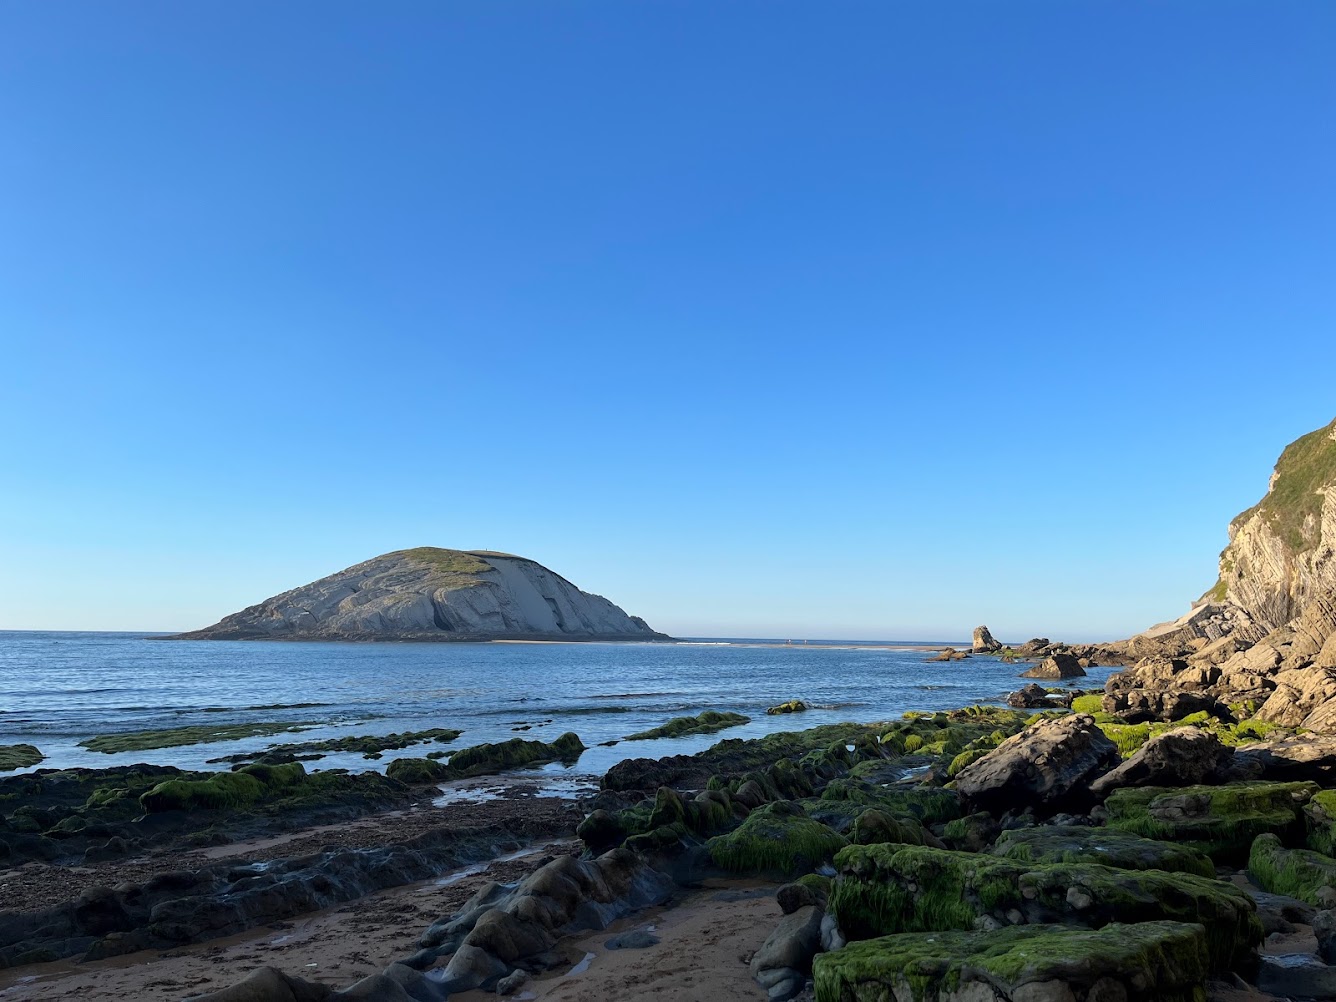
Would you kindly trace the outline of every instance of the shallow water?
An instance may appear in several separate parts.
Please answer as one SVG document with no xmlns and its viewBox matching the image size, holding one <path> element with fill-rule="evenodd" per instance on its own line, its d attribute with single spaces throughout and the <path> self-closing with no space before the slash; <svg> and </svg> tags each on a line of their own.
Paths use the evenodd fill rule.
<svg viewBox="0 0 1336 1002">
<path fill-rule="evenodd" d="M 465 732 L 453 745 L 417 745 L 370 762 L 357 753 L 331 754 L 307 767 L 383 768 L 395 758 L 515 737 L 551 739 L 574 730 L 589 748 L 572 768 L 549 764 L 537 772 L 550 778 L 598 775 L 623 758 L 698 752 L 724 737 L 750 737 L 841 721 L 867 722 L 898 718 L 906 709 L 933 710 L 999 700 L 1018 686 L 1019 667 L 981 656 L 953 663 L 925 663 L 929 652 L 885 645 L 860 647 L 766 646 L 759 641 L 634 644 L 486 644 L 163 641 L 137 634 L 0 632 L 0 744 L 31 742 L 48 756 L 42 767 L 103 766 L 141 761 L 203 769 L 207 759 L 299 740 L 451 727 Z M 81 749 L 76 742 L 97 734 L 183 726 L 273 721 L 317 724 L 307 732 L 110 755 Z M 704 709 L 734 711 L 753 717 L 752 722 L 711 735 L 598 745 Z M 805 713 L 767 718 L 765 708 L 794 697 L 818 707 Z M 1084 686 L 1100 686 L 1111 669 L 1093 669 Z M 308 708 L 247 709 L 270 704 L 322 703 Z"/>
</svg>

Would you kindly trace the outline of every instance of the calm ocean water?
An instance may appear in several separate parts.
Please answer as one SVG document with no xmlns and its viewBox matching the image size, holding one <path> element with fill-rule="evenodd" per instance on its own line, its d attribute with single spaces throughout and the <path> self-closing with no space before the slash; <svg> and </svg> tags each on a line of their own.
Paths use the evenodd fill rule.
<svg viewBox="0 0 1336 1002">
<path fill-rule="evenodd" d="M 909 709 L 933 710 L 998 700 L 1017 687 L 1020 667 L 981 657 L 947 664 L 925 664 L 928 652 L 889 646 L 850 648 L 765 646 L 749 641 L 636 644 L 486 644 L 161 641 L 140 634 L 0 632 L 0 744 L 31 743 L 49 756 L 43 767 L 102 766 L 142 761 L 204 769 L 206 759 L 302 739 L 451 727 L 465 732 L 452 747 L 519 737 L 549 739 L 574 730 L 589 748 L 569 775 L 599 775 L 622 758 L 696 752 L 724 737 L 747 737 L 841 721 L 891 720 Z M 113 755 L 91 752 L 77 745 L 92 735 L 189 725 L 273 721 L 316 724 L 302 733 Z M 596 746 L 706 708 L 751 715 L 753 722 L 712 735 Z M 384 768 L 394 757 L 420 755 L 430 750 L 419 745 L 371 763 L 358 754 L 330 755 L 310 767 Z M 794 697 L 820 707 L 803 714 L 767 718 L 765 708 Z M 273 710 L 248 707 L 317 702 L 319 707 Z M 1111 669 L 1093 669 L 1085 686 L 1101 685 Z"/>
</svg>

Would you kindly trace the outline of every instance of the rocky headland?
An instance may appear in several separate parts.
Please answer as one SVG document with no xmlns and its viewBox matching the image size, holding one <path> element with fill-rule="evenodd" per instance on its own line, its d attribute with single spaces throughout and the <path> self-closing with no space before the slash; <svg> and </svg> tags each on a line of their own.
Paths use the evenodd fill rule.
<svg viewBox="0 0 1336 1002">
<path fill-rule="evenodd" d="M 179 635 L 177 639 L 418 640 L 655 640 L 667 638 L 603 597 L 584 592 L 564 578 L 535 561 L 509 554 L 424 547 L 387 553 L 276 596 L 228 616 L 210 627 Z"/>
</svg>

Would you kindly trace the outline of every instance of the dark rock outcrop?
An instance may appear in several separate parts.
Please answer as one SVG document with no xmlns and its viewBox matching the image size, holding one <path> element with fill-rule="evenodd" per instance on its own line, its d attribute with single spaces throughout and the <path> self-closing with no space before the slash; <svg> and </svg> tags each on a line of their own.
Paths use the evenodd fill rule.
<svg viewBox="0 0 1336 1002">
<path fill-rule="evenodd" d="M 1111 768 L 1118 760 L 1117 747 L 1096 726 L 1094 718 L 1087 714 L 1076 714 L 1037 723 L 1003 742 L 995 749 L 961 770 L 956 777 L 956 789 L 970 804 L 997 813 L 1029 806 L 1040 810 L 1070 807 L 1088 793 L 1090 782 Z"/>
<path fill-rule="evenodd" d="M 1215 735 L 1194 727 L 1180 727 L 1151 738 L 1129 758 L 1091 783 L 1091 791 L 1097 796 L 1103 796 L 1115 789 L 1130 786 L 1190 786 L 1213 781 L 1227 774 L 1234 750 L 1223 745 Z"/>
<path fill-rule="evenodd" d="M 973 634 L 971 652 L 976 653 L 990 654 L 1002 650 L 1003 645 L 995 639 L 986 625 L 981 625 L 974 629 Z"/>
<path fill-rule="evenodd" d="M 1046 659 L 1038 665 L 1022 673 L 1020 677 L 1054 680 L 1058 680 L 1084 676 L 1087 674 L 1076 656 L 1064 653 L 1056 653 Z"/>
</svg>

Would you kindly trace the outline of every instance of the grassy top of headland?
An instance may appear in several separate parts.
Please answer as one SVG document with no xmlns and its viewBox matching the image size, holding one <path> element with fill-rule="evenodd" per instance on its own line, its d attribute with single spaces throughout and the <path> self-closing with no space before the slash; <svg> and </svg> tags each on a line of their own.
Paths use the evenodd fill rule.
<svg viewBox="0 0 1336 1002">
<path fill-rule="evenodd" d="M 1270 490 L 1259 503 L 1236 516 L 1232 524 L 1241 525 L 1255 514 L 1262 513 L 1273 531 L 1296 553 L 1307 549 L 1319 542 L 1306 533 L 1305 526 L 1311 515 L 1315 523 L 1323 501 L 1321 489 L 1336 483 L 1336 419 L 1330 424 L 1299 438 L 1284 449 L 1275 467 L 1275 480 Z"/>
<path fill-rule="evenodd" d="M 418 564 L 428 566 L 439 573 L 466 576 L 475 576 L 492 570 L 491 565 L 476 555 L 463 551 L 433 547 L 417 547 L 392 553 L 385 556 L 402 556 Z"/>
<path fill-rule="evenodd" d="M 750 718 L 744 715 L 730 712 L 705 711 L 695 717 L 685 716 L 673 718 L 663 725 L 627 736 L 624 740 L 642 740 L 712 733 L 731 727 L 750 722 Z"/>
<path fill-rule="evenodd" d="M 232 740 L 297 731 L 317 725 L 313 722 L 257 722 L 241 724 L 195 725 L 176 728 L 100 735 L 80 741 L 79 745 L 93 751 L 112 753 L 150 750 Z"/>
</svg>

